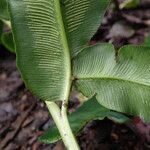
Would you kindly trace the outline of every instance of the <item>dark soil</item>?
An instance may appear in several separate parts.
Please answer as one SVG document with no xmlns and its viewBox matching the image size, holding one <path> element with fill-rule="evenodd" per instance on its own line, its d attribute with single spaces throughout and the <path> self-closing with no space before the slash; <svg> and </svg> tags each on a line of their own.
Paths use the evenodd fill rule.
<svg viewBox="0 0 150 150">
<path fill-rule="evenodd" d="M 35 97 L 26 89 L 24 84 L 16 67 L 15 62 L 15 55 L 9 52 L 3 47 L 1 45 L 0 50 L 0 150 L 62 150 L 64 149 L 63 145 L 61 141 L 55 144 L 51 144 L 47 145 L 42 143 L 37 140 L 38 137 L 43 134 L 46 129 L 51 126 L 53 122 L 45 106 L 44 102 L 40 101 Z M 150 0 L 142 0 L 141 5 L 135 9 L 121 10 L 116 9 L 112 6 L 110 10 L 106 14 L 105 18 L 101 26 L 98 31 L 92 39 L 90 44 L 93 44 L 99 41 L 104 42 L 112 42 L 116 48 L 120 48 L 122 45 L 129 44 L 142 44 L 145 38 L 150 32 Z M 93 121 L 88 124 L 82 131 L 78 138 L 80 145 L 83 150 L 145 150 L 150 149 L 149 144 L 149 139 L 142 135 L 136 129 L 134 125 L 129 124 L 123 125 L 115 123 L 112 121 L 106 119 L 102 121 Z M 71 106 L 76 105 L 76 101 L 71 101 Z M 118 32 L 118 28 L 120 29 Z"/>
</svg>

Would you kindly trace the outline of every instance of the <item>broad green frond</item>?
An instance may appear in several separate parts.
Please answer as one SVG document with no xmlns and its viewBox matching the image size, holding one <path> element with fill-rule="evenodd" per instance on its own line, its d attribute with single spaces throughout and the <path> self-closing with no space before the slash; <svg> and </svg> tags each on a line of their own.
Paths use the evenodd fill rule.
<svg viewBox="0 0 150 150">
<path fill-rule="evenodd" d="M 99 26 L 102 21 L 102 19 L 110 1 L 111 0 L 61 0 L 62 6 L 63 17 L 64 19 L 66 32 L 68 33 L 68 37 L 70 49 L 71 51 L 72 57 L 74 56 L 78 53 L 87 45 L 89 41 L 96 32 L 97 31 Z"/>
<path fill-rule="evenodd" d="M 17 63 L 20 70 L 23 78 L 26 83 L 27 87 L 33 91 L 38 97 L 44 100 L 49 100 L 53 101 L 60 100 L 66 100 L 70 89 L 70 76 L 71 72 L 70 61 L 71 63 L 70 56 L 68 46 L 65 33 L 61 13 L 60 4 L 59 0 L 25 0 L 9 0 L 9 6 L 11 14 L 12 26 L 16 45 Z"/>
<path fill-rule="evenodd" d="M 11 19 L 14 37 L 16 45 L 17 63 L 20 70 L 23 78 L 26 83 L 27 87 L 33 91 L 38 97 L 44 100 L 65 100 L 68 96 L 70 91 L 71 79 L 71 59 L 70 54 L 72 50 L 75 55 L 77 49 L 83 48 L 85 44 L 89 41 L 97 29 L 100 23 L 102 17 L 105 11 L 106 6 L 109 0 L 101 1 L 93 0 L 75 1 L 61 0 L 63 1 L 55 0 L 56 1 L 50 0 L 9 0 L 9 6 L 11 15 Z M 65 21 L 65 27 L 63 26 Z"/>
<path fill-rule="evenodd" d="M 126 46 L 119 50 L 119 58 L 118 62 L 116 62 L 114 49 L 112 45 L 106 44 L 100 44 L 86 49 L 77 56 L 74 61 L 74 75 L 77 79 L 76 84 L 77 88 L 87 96 L 89 97 L 95 93 L 97 94 L 96 97 L 99 103 L 107 108 L 121 112 L 139 116 L 146 120 L 146 121 L 150 121 L 150 110 L 149 112 L 150 104 L 150 64 L 149 66 L 150 58 L 150 48 L 141 46 Z"/>
</svg>

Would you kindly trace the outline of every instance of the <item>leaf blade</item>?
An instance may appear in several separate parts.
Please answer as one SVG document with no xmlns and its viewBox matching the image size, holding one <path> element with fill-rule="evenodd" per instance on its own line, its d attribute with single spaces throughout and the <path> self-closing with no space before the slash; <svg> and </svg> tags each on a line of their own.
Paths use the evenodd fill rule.
<svg viewBox="0 0 150 150">
<path fill-rule="evenodd" d="M 102 21 L 103 17 L 110 2 L 110 0 L 75 0 L 77 1 L 71 0 L 61 0 L 62 4 L 62 9 L 65 27 L 68 37 L 69 44 L 71 51 L 71 53 L 72 57 L 73 57 L 81 51 L 84 47 L 88 45 L 88 43 L 93 36 L 96 32 Z"/>
<path fill-rule="evenodd" d="M 75 60 L 74 65 L 74 74 L 78 79 L 76 83 L 77 88 L 87 96 L 91 96 L 93 93 L 97 93 L 96 97 L 100 104 L 110 109 L 121 112 L 126 113 L 133 115 L 137 115 L 148 121 L 150 120 L 150 116 L 149 111 L 150 104 L 149 100 L 150 94 L 150 76 L 149 78 L 150 68 L 148 63 L 150 60 L 150 52 L 148 47 L 138 46 L 126 46 L 122 48 L 119 52 L 119 62 L 116 62 L 115 57 L 115 53 L 114 48 L 110 45 L 103 44 L 93 47 L 89 48 L 81 53 Z M 77 63 L 78 60 L 78 65 Z"/>
<path fill-rule="evenodd" d="M 51 101 L 65 100 L 68 94 L 70 87 L 70 58 L 69 51 L 66 38 L 61 16 L 60 9 L 59 0 L 54 1 L 50 0 L 40 0 L 36 1 L 32 0 L 9 0 L 9 7 L 11 14 L 12 27 L 14 35 L 14 39 L 16 44 L 16 48 L 17 60 L 18 67 L 21 72 L 22 76 L 25 81 L 27 87 L 35 94 L 40 98 L 44 100 L 53 100 Z"/>
</svg>

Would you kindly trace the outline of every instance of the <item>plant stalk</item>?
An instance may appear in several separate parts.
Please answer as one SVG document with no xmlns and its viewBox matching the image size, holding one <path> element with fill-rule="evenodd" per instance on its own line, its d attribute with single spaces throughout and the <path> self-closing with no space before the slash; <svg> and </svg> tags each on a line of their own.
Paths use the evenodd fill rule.
<svg viewBox="0 0 150 150">
<path fill-rule="evenodd" d="M 52 102 L 46 101 L 46 103 L 50 113 L 51 113 L 53 119 L 59 131 L 63 141 L 67 149 L 68 150 L 80 150 L 80 149 L 76 140 L 74 136 L 70 127 L 69 122 L 67 116 L 67 104 L 66 106 L 63 102 L 61 110 L 60 109 L 55 102 Z"/>
</svg>

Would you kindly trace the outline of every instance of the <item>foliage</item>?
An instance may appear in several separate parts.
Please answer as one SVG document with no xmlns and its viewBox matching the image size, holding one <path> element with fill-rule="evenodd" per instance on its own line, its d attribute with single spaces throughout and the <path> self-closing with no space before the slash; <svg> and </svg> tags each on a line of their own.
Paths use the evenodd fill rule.
<svg viewBox="0 0 150 150">
<path fill-rule="evenodd" d="M 119 50 L 118 60 L 116 61 L 114 56 L 115 52 L 113 46 L 108 44 L 101 44 L 93 47 L 88 48 L 79 54 L 74 60 L 74 74 L 77 78 L 76 83 L 78 90 L 83 92 L 87 97 L 91 96 L 93 93 L 97 93 L 96 97 L 99 103 L 107 108 L 121 112 L 141 117 L 147 121 L 149 121 L 150 119 L 149 107 L 150 105 L 149 99 L 150 95 L 150 75 L 149 77 L 150 71 L 149 63 L 150 57 L 150 52 L 149 47 L 139 46 L 125 46 Z"/>
<path fill-rule="evenodd" d="M 130 119 L 124 115 L 110 110 L 106 108 L 99 104 L 94 96 L 88 100 L 82 105 L 78 108 L 77 109 L 76 111 L 72 113 L 68 116 L 70 125 L 74 134 L 77 135 L 78 135 L 80 130 L 89 122 L 93 120 L 102 120 L 106 117 L 110 119 L 119 123 L 124 123 L 129 121 Z M 39 138 L 40 140 L 41 141 L 45 143 L 53 143 L 61 139 L 61 137 L 56 126 L 52 126 L 54 127 L 49 128 L 46 133 Z"/>
<path fill-rule="evenodd" d="M 92 119 L 103 118 L 107 116 L 108 109 L 141 117 L 147 121 L 150 121 L 150 114 L 149 109 L 150 103 L 149 99 L 150 95 L 150 69 L 149 65 L 150 55 L 149 47 L 143 46 L 136 46 L 128 45 L 120 49 L 117 58 L 115 56 L 115 48 L 110 44 L 106 43 L 89 46 L 89 41 L 97 30 L 104 14 L 109 3 L 109 0 L 82 0 L 71 1 L 65 0 L 40 0 L 36 1 L 32 0 L 9 0 L 9 5 L 10 15 L 14 37 L 16 48 L 17 64 L 23 78 L 28 88 L 41 99 L 45 101 L 49 109 L 58 128 L 62 138 L 67 146 L 74 143 L 72 134 L 70 133 L 66 117 L 66 110 L 68 103 L 69 94 L 72 86 L 74 86 L 82 93 L 89 98 L 96 94 L 95 97 L 100 105 L 96 104 L 95 108 L 93 103 L 90 108 L 88 104 L 96 102 L 97 101 L 91 100 L 84 104 L 75 112 L 69 117 L 73 131 L 81 128 L 88 121 Z M 62 103 L 61 109 L 56 105 L 55 101 L 61 101 Z M 53 134 L 58 136 L 58 132 L 53 128 L 52 130 Z M 85 112 L 84 107 L 86 106 L 91 113 Z"/>
</svg>

